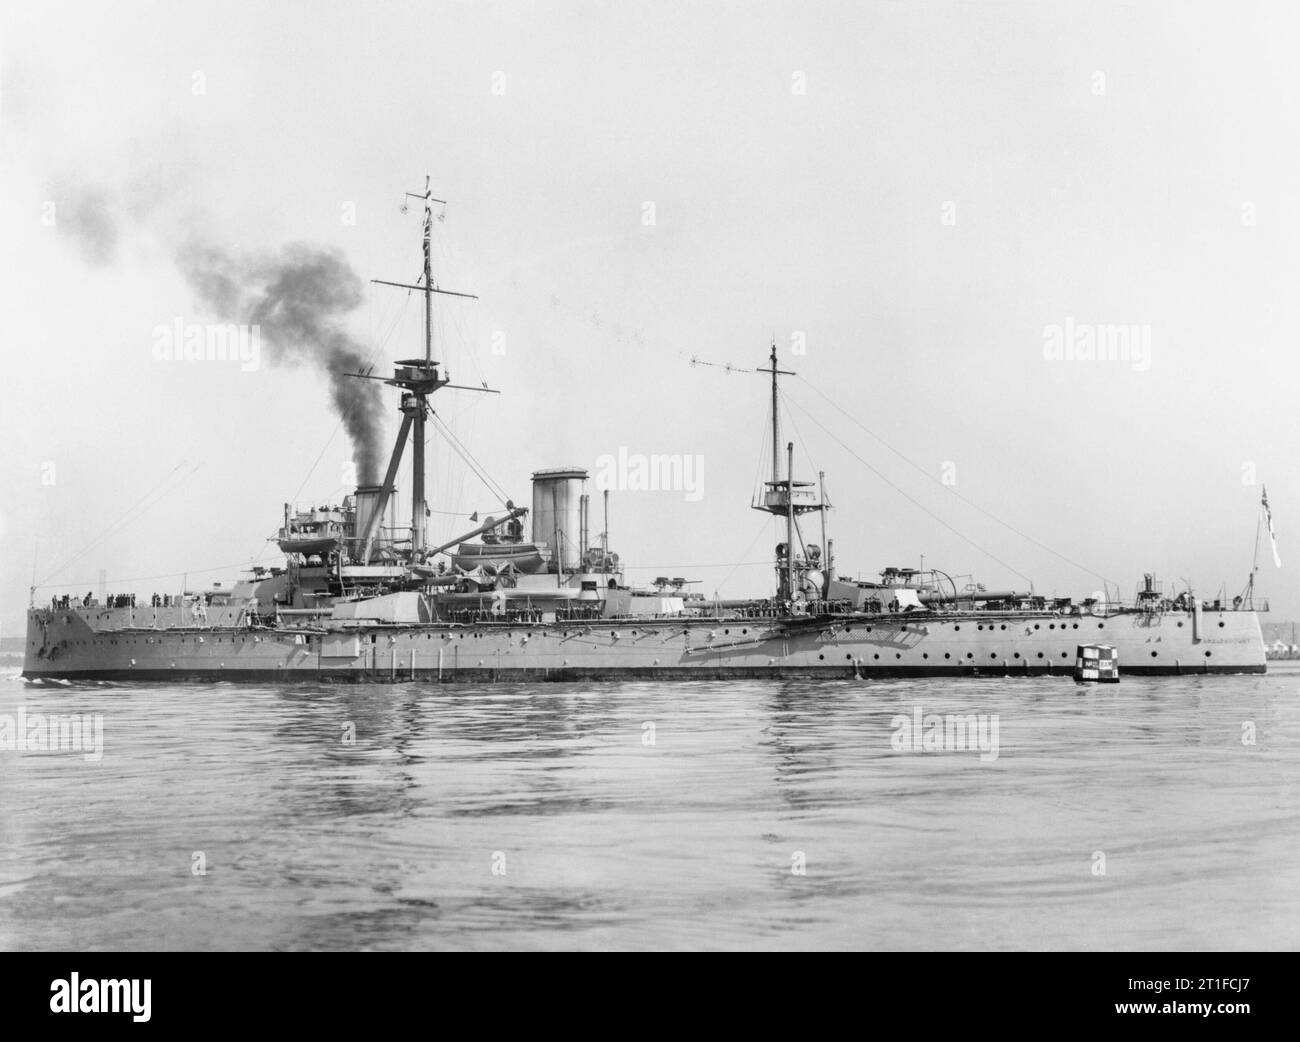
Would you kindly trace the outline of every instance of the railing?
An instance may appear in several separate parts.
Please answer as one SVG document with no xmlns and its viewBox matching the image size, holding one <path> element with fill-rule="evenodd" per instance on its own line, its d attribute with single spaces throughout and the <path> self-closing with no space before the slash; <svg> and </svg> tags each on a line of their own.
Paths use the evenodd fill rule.
<svg viewBox="0 0 1300 1042">
<path fill-rule="evenodd" d="M 450 622 L 462 624 L 523 623 L 542 623 L 543 611 L 535 608 L 508 608 L 499 612 L 494 612 L 490 609 L 458 609 L 448 612 Z"/>
</svg>

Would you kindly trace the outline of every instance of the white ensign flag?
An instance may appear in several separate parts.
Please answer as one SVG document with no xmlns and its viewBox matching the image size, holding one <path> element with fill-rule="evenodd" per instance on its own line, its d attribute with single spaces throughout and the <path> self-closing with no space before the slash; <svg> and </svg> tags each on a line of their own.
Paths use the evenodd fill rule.
<svg viewBox="0 0 1300 1042">
<path fill-rule="evenodd" d="M 1262 488 L 1262 507 L 1271 545 L 1273 555 L 1276 567 L 1280 568 L 1282 566 L 1277 546 L 1271 512 L 1267 498 L 1266 488 Z"/>
</svg>

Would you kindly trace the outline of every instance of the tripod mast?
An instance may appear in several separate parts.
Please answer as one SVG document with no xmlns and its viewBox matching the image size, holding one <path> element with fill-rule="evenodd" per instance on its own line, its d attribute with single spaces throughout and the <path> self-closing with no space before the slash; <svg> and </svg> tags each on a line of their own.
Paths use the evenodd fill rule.
<svg viewBox="0 0 1300 1042">
<path fill-rule="evenodd" d="M 411 561 L 418 561 L 427 550 L 427 525 L 428 511 L 426 493 L 425 443 L 426 421 L 431 411 L 428 401 L 430 395 L 446 385 L 465 390 L 497 393 L 486 387 L 476 388 L 451 385 L 449 375 L 438 371 L 438 363 L 433 360 L 432 298 L 434 293 L 478 300 L 477 296 L 440 289 L 433 284 L 431 248 L 433 215 L 432 203 L 445 205 L 446 201 L 434 198 L 431 193 L 431 180 L 427 175 L 424 193 L 405 193 L 408 198 L 422 199 L 424 203 L 423 238 L 423 266 L 420 284 L 415 285 L 375 279 L 374 283 L 423 292 L 425 303 L 424 330 L 425 351 L 422 359 L 399 360 L 393 378 L 382 381 L 402 390 L 400 410 L 403 420 L 391 457 L 381 496 L 381 504 L 386 504 L 393 491 L 393 484 L 408 434 L 413 442 L 412 473 Z M 366 534 L 364 561 L 368 564 L 374 533 L 374 523 Z M 373 517 L 378 518 L 382 510 L 376 510 Z"/>
</svg>

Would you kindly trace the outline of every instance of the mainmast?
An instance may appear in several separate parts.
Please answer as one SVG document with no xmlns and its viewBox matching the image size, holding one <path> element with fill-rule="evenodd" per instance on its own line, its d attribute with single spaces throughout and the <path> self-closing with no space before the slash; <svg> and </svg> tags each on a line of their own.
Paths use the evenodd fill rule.
<svg viewBox="0 0 1300 1042">
<path fill-rule="evenodd" d="M 778 379 L 780 375 L 796 375 L 793 371 L 779 370 L 775 341 L 772 342 L 768 366 L 755 370 L 771 376 L 772 440 L 772 475 L 760 502 L 753 505 L 784 520 L 786 533 L 783 549 L 779 546 L 776 560 L 777 600 L 791 602 L 798 599 L 800 584 L 797 578 L 797 569 L 815 570 L 812 555 L 802 560 L 796 552 L 796 544 L 803 542 L 798 528 L 797 515 L 812 511 L 823 511 L 823 533 L 826 506 L 824 499 L 812 491 L 812 482 L 794 481 L 794 447 L 792 441 L 785 446 L 787 462 L 783 478 L 781 460 L 779 391 Z M 824 580 L 818 593 L 824 592 L 826 585 Z"/>
<path fill-rule="evenodd" d="M 774 339 L 771 346 L 770 365 L 770 371 L 772 375 L 771 388 L 772 446 L 772 483 L 781 481 L 780 466 L 780 430 L 777 374 L 783 372 L 777 369 L 776 345 Z M 792 372 L 785 375 L 794 375 Z"/>
<path fill-rule="evenodd" d="M 778 368 L 776 342 L 772 341 L 768 365 L 751 370 L 691 358 L 691 364 L 724 368 L 727 372 L 750 371 L 769 375 L 771 379 L 772 476 L 752 506 L 784 520 L 786 525 L 786 541 L 777 547 L 776 564 L 777 600 L 787 602 L 799 601 L 803 584 L 797 576 L 807 577 L 821 569 L 826 568 L 817 587 L 818 595 L 825 599 L 829 594 L 831 569 L 833 565 L 828 541 L 824 563 L 818 547 L 808 547 L 802 556 L 796 554 L 795 542 L 803 543 L 797 520 L 799 514 L 815 511 L 822 512 L 822 539 L 826 540 L 825 512 L 829 507 L 824 494 L 824 475 L 820 475 L 820 496 L 810 481 L 795 481 L 793 477 L 794 461 L 793 442 L 786 445 L 787 460 L 786 475 L 782 478 L 779 392 L 778 377 L 796 373 Z"/>
</svg>

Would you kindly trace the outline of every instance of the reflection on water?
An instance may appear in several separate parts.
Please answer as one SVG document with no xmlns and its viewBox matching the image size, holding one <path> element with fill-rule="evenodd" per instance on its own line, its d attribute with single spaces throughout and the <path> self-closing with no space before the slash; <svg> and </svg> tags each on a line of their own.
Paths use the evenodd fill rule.
<svg viewBox="0 0 1300 1042">
<path fill-rule="evenodd" d="M 1300 669 L 1281 667 L 1265 677 L 1126 678 L 1119 686 L 1081 687 L 1061 678 L 915 681 L 528 685 L 473 688 L 37 685 L 0 673 L 0 713 L 103 713 L 104 757 L 0 750 L 0 946 L 11 949 L 675 948 L 1293 948 L 1300 936 Z M 1000 737 L 997 759 L 982 763 L 977 750 L 896 752 L 896 719 L 920 707 L 924 714 L 996 716 Z"/>
</svg>

